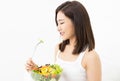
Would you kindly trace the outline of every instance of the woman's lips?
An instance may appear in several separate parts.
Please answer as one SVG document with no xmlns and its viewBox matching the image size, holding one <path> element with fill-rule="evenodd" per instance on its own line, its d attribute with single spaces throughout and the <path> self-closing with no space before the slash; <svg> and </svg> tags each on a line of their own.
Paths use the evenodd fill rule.
<svg viewBox="0 0 120 81">
<path fill-rule="evenodd" d="M 60 35 L 63 36 L 64 34 L 64 32 L 60 32 Z"/>
</svg>

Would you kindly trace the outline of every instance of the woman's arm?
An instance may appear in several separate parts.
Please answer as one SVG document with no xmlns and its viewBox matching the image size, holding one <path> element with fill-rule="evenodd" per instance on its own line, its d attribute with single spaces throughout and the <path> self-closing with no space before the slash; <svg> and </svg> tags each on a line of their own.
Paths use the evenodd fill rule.
<svg viewBox="0 0 120 81">
<path fill-rule="evenodd" d="M 93 50 L 89 52 L 86 54 L 86 65 L 87 77 L 87 81 L 101 81 L 101 64 L 100 59 L 97 53 Z"/>
</svg>

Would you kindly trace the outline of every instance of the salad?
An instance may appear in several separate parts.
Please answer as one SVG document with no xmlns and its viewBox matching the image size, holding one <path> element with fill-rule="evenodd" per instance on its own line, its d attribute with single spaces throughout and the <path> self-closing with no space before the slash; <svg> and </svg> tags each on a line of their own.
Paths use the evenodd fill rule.
<svg viewBox="0 0 120 81">
<path fill-rule="evenodd" d="M 58 64 L 47 64 L 43 65 L 31 71 L 31 75 L 34 81 L 58 81 L 63 70 Z"/>
</svg>

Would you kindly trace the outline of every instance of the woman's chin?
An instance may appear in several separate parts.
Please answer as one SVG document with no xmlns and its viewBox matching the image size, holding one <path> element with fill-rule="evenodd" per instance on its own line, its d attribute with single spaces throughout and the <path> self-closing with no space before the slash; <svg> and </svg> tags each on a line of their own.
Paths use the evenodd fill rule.
<svg viewBox="0 0 120 81">
<path fill-rule="evenodd" d="M 61 37 L 62 40 L 66 40 L 66 38 L 65 37 Z"/>
<path fill-rule="evenodd" d="M 63 41 L 68 40 L 67 38 L 62 38 Z"/>
<path fill-rule="evenodd" d="M 62 41 L 63 40 L 67 40 L 68 38 L 69 37 L 61 36 Z"/>
</svg>

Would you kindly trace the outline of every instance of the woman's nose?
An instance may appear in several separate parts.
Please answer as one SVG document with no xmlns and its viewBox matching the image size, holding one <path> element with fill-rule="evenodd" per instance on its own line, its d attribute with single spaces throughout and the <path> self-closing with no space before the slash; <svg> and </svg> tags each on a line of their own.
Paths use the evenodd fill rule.
<svg viewBox="0 0 120 81">
<path fill-rule="evenodd" d="M 57 25 L 57 30 L 60 31 L 61 29 L 60 24 L 58 27 Z"/>
</svg>

